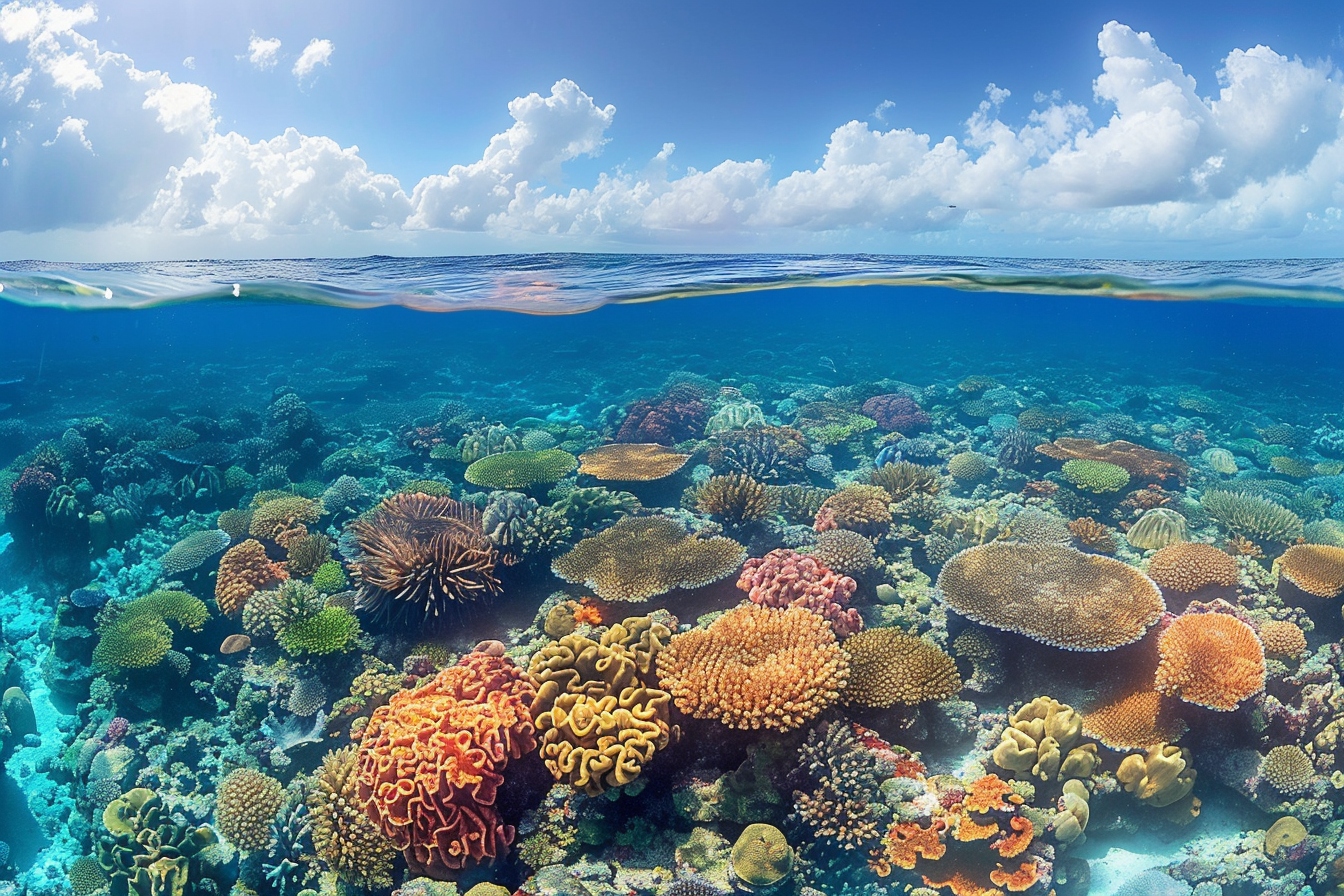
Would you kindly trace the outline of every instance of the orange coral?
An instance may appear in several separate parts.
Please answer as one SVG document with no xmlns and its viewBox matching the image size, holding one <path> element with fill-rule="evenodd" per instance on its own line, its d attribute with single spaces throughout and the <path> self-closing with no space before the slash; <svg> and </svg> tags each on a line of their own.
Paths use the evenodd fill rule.
<svg viewBox="0 0 1344 896">
<path fill-rule="evenodd" d="M 592 598 L 584 597 L 578 602 L 573 611 L 573 619 L 576 624 L 600 625 L 602 621 L 601 613 Z"/>
<path fill-rule="evenodd" d="M 999 886 L 1003 886 L 1011 892 L 1023 892 L 1035 884 L 1039 876 L 1038 866 L 1033 862 L 1023 862 L 1016 871 L 1009 872 L 1002 869 L 996 869 L 990 873 L 990 878 L 993 883 Z"/>
<path fill-rule="evenodd" d="M 506 764 L 537 747 L 529 706 L 537 694 L 528 677 L 503 654 L 497 643 L 475 650 L 422 686 L 393 694 L 388 704 L 376 710 L 363 734 L 358 757 L 358 794 L 369 817 L 402 851 L 412 874 L 442 879 L 473 861 L 490 861 L 502 855 L 513 840 L 514 829 L 502 822 L 494 805 Z"/>
<path fill-rule="evenodd" d="M 962 817 L 958 822 L 955 833 L 955 838 L 962 842 L 970 842 L 980 840 L 987 840 L 1000 833 L 999 825 L 993 821 L 986 823 L 979 823 L 968 817 Z"/>
<path fill-rule="evenodd" d="M 947 699 L 955 696 L 963 686 L 954 660 L 931 641 L 911 635 L 896 627 L 882 627 L 860 632 L 844 642 L 844 650 L 849 660 L 850 681 L 843 695 L 845 702 L 875 707 L 888 707 L 896 704 L 917 705 L 922 702 Z"/>
<path fill-rule="evenodd" d="M 221 611 L 227 615 L 237 617 L 252 594 L 279 580 L 288 579 L 288 574 L 282 564 L 271 561 L 266 555 L 265 549 L 260 542 L 250 539 L 232 547 L 222 555 L 217 575 L 215 594 L 217 603 Z"/>
<path fill-rule="evenodd" d="M 678 472 L 692 456 L 674 452 L 670 449 L 655 443 L 618 443 L 601 446 L 579 454 L 579 472 L 604 481 L 650 481 L 664 478 Z"/>
<path fill-rule="evenodd" d="M 1014 792 L 1008 783 L 999 778 L 995 773 L 979 777 L 968 786 L 962 805 L 967 812 L 984 813 L 994 810 L 1009 810 L 1023 802 L 1023 798 Z"/>
<path fill-rule="evenodd" d="M 1153 689 L 1150 678 L 1106 699 L 1083 714 L 1083 732 L 1111 749 L 1119 750 L 1146 749 L 1157 744 L 1175 742 L 1185 733 L 1186 726 L 1176 713 L 1172 701 Z"/>
<path fill-rule="evenodd" d="M 1264 688 L 1266 670 L 1263 647 L 1250 626 L 1233 616 L 1222 613 L 1188 613 L 1175 619 L 1159 638 L 1159 661 L 1155 684 L 1159 693 L 1178 697 L 1186 702 L 1221 711 L 1232 711 L 1240 702 Z"/>
<path fill-rule="evenodd" d="M 1238 582 L 1239 568 L 1234 557 L 1212 545 L 1192 542 L 1176 542 L 1161 548 L 1151 558 L 1148 574 L 1162 588 L 1183 593 L 1191 593 L 1207 586 L 1233 586 Z"/>
<path fill-rule="evenodd" d="M 885 844 L 885 853 L 888 860 L 893 864 L 906 870 L 913 870 L 919 856 L 933 861 L 942 858 L 947 848 L 940 838 L 940 833 L 944 828 L 944 822 L 935 819 L 927 829 L 914 822 L 902 822 L 892 825 L 888 833 Z"/>
<path fill-rule="evenodd" d="M 1036 447 L 1037 452 L 1056 460 L 1085 459 L 1107 462 L 1123 468 L 1137 479 L 1156 483 L 1171 477 L 1183 481 L 1188 473 L 1188 464 L 1178 456 L 1148 448 L 1123 440 L 1118 440 L 1102 444 L 1090 439 L 1074 438 L 1060 438 L 1051 443 L 1042 444 Z"/>
<path fill-rule="evenodd" d="M 1031 843 L 1034 835 L 1034 827 L 1030 819 L 1023 816 L 1015 816 L 1009 820 L 1011 833 L 1005 832 L 1003 838 L 990 845 L 1005 858 L 1012 858 L 1019 855 L 1025 851 Z"/>
<path fill-rule="evenodd" d="M 983 885 L 976 881 L 972 875 L 959 869 L 950 868 L 940 875 L 923 874 L 923 880 L 926 886 L 938 888 L 948 888 L 954 896 L 1002 896 L 1002 891 Z"/>
<path fill-rule="evenodd" d="M 1308 645 L 1304 632 L 1296 623 L 1285 620 L 1271 620 L 1261 625 L 1259 635 L 1267 655 L 1281 657 L 1297 657 L 1306 651 Z"/>
<path fill-rule="evenodd" d="M 1323 598 L 1338 597 L 1344 590 L 1344 547 L 1315 544 L 1303 544 L 1290 546 L 1277 561 L 1281 575 L 1304 592 Z"/>
</svg>

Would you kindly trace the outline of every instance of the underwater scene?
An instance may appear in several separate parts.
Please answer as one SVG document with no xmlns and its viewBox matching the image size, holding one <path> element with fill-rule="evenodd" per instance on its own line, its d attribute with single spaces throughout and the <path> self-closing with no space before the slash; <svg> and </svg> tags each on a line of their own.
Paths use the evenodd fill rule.
<svg viewBox="0 0 1344 896">
<path fill-rule="evenodd" d="M 670 896 L 1339 895 L 1344 888 L 1344 272 L 1341 262 L 1136 263 L 839 256 L 624 256 L 587 255 L 57 266 L 6 261 L 0 301 L 0 896 Z"/>
</svg>

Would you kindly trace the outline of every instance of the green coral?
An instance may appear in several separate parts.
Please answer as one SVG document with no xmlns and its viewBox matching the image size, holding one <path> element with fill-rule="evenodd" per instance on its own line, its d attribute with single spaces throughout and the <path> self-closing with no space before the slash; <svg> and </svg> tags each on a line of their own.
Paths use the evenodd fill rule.
<svg viewBox="0 0 1344 896">
<path fill-rule="evenodd" d="M 958 453 L 950 458 L 948 464 L 949 473 L 958 481 L 967 482 L 975 482 L 989 477 L 993 472 L 993 467 L 987 458 L 977 452 L 968 451 Z"/>
<path fill-rule="evenodd" d="M 615 491 L 600 487 L 576 487 L 566 492 L 553 506 L 563 513 L 574 530 L 582 532 L 593 532 L 605 525 L 639 509 L 640 503 L 633 494 L 623 491 Z"/>
<path fill-rule="evenodd" d="M 579 461 L 572 453 L 558 449 L 547 449 L 540 451 L 508 451 L 483 457 L 473 462 L 465 471 L 464 478 L 472 484 L 491 489 L 519 489 L 541 484 L 556 482 L 576 469 Z"/>
<path fill-rule="evenodd" d="M 335 594 L 345 589 L 349 581 L 339 561 L 329 560 L 319 566 L 312 576 L 312 585 L 318 591 L 324 594 Z"/>
<path fill-rule="evenodd" d="M 211 615 L 205 604 L 193 595 L 180 591 L 160 590 L 136 599 L 125 605 L 117 616 L 99 627 L 100 640 L 93 653 L 94 665 L 127 668 L 147 668 L 157 665 L 173 647 L 173 632 L 166 622 L 172 621 L 182 628 L 198 633 Z"/>
<path fill-rule="evenodd" d="M 432 479 L 417 479 L 406 483 L 399 491 L 408 494 L 420 493 L 435 497 L 451 497 L 451 485 L 444 481 Z M 436 449 L 443 446 L 435 446 Z"/>
<path fill-rule="evenodd" d="M 732 875 L 751 887 L 773 887 L 793 873 L 794 854 L 783 833 L 773 825 L 757 823 L 747 826 L 732 848 L 730 866 Z"/>
<path fill-rule="evenodd" d="M 154 792 L 144 788 L 136 788 L 109 803 L 102 816 L 106 833 L 99 837 L 96 847 L 97 862 L 110 879 L 109 889 L 112 896 L 128 896 L 133 892 L 139 896 L 187 896 L 193 887 L 191 859 L 203 849 L 219 841 L 214 832 L 208 825 L 193 829 L 174 821 Z"/>
<path fill-rule="evenodd" d="M 350 650 L 355 646 L 361 631 L 357 618 L 343 607 L 325 607 L 313 616 L 297 620 L 285 628 L 280 634 L 278 639 L 282 647 L 291 655 L 327 655 Z"/>
<path fill-rule="evenodd" d="M 1264 540 L 1291 543 L 1303 535 L 1303 520 L 1295 513 L 1267 498 L 1256 495 L 1220 490 L 1209 490 L 1201 496 L 1200 503 L 1205 512 L 1216 522 L 1230 532 L 1255 540 Z"/>
<path fill-rule="evenodd" d="M 1126 469 L 1108 462 L 1091 459 L 1074 458 L 1063 464 L 1062 473 L 1065 479 L 1077 488 L 1094 493 L 1107 493 L 1119 491 L 1129 483 L 1130 475 Z"/>
</svg>

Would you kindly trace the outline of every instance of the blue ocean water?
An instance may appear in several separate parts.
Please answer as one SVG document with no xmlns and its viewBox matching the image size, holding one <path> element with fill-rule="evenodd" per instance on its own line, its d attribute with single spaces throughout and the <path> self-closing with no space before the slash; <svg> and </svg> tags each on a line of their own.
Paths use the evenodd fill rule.
<svg viewBox="0 0 1344 896">
<path fill-rule="evenodd" d="M 863 257 L 573 255 L 81 265 L 8 262 L 0 272 L 0 510 L 0 691 L 5 689 L 0 810 L 0 880 L 43 893 L 160 893 L 166 858 L 184 893 L 462 892 L 485 880 L 525 893 L 928 893 L 1333 893 L 1344 881 L 1344 684 L 1340 683 L 1344 534 L 1344 261 L 1167 263 Z M 501 731 L 507 745 L 476 754 L 472 783 L 455 777 L 441 733 Z M 474 728 L 489 691 L 516 716 Z M 168 853 L 135 837 L 165 823 Z M 401 787 L 418 794 L 409 812 L 391 796 Z M 383 761 L 411 742 L 413 759 Z"/>
</svg>

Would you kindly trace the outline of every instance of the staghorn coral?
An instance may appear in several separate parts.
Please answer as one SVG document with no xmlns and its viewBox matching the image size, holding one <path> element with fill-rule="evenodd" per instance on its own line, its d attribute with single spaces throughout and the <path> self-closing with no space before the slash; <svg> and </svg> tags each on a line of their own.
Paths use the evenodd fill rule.
<svg viewBox="0 0 1344 896">
<path fill-rule="evenodd" d="M 841 698 L 847 703 L 876 707 L 888 707 L 898 704 L 911 705 L 954 697 L 961 689 L 962 683 L 954 660 L 932 642 L 892 627 L 868 629 L 846 640 L 843 649 L 849 664 L 849 679 Z"/>
<path fill-rule="evenodd" d="M 797 791 L 794 795 L 794 818 L 811 833 L 813 843 L 806 848 L 809 854 L 826 847 L 867 851 L 880 845 L 882 828 L 892 815 L 880 792 L 881 785 L 894 771 L 893 763 L 866 745 L 856 732 L 856 726 L 844 721 L 825 721 L 812 727 L 799 751 L 800 766 L 815 787 L 808 792 Z"/>
<path fill-rule="evenodd" d="M 1061 473 L 1068 482 L 1081 490 L 1097 494 L 1117 492 L 1129 484 L 1130 476 L 1126 468 L 1105 461 L 1075 458 L 1064 462 Z"/>
<path fill-rule="evenodd" d="M 1263 758 L 1260 770 L 1261 775 L 1280 793 L 1293 797 L 1308 790 L 1316 776 L 1316 771 L 1309 756 L 1297 745 L 1281 745 L 1271 748 Z"/>
<path fill-rule="evenodd" d="M 491 454 L 474 461 L 467 468 L 463 476 L 468 483 L 490 489 L 505 490 L 525 489 L 534 486 L 557 482 L 575 470 L 578 465 L 578 459 L 568 452 L 560 449 L 547 449 L 540 451 L 515 450 Z"/>
<path fill-rule="evenodd" d="M 775 549 L 762 558 L 747 559 L 736 586 L 746 592 L 753 602 L 768 607 L 800 606 L 826 618 L 841 638 L 851 636 L 862 627 L 862 620 L 856 609 L 848 608 L 847 604 L 857 588 L 856 580 L 835 573 L 813 557 L 802 555 L 787 549 Z"/>
<path fill-rule="evenodd" d="M 1291 545 L 1278 559 L 1277 564 L 1281 576 L 1306 593 L 1319 597 L 1332 598 L 1344 593 L 1344 547 L 1314 544 Z"/>
<path fill-rule="evenodd" d="M 681 470 L 692 455 L 676 453 L 658 443 L 614 443 L 589 450 L 579 455 L 578 472 L 605 481 L 651 481 L 665 478 Z"/>
<path fill-rule="evenodd" d="M 957 613 L 994 628 L 1016 632 L 1054 646 L 1075 650 L 1108 650 L 1138 640 L 1164 611 L 1161 593 L 1151 580 L 1133 568 L 1111 558 L 1087 554 L 1063 545 L 1032 545 L 992 542 L 962 551 L 944 564 L 937 586 L 944 602 Z"/>
<path fill-rule="evenodd" d="M 500 584 L 494 573 L 498 553 L 482 532 L 479 512 L 450 498 L 403 492 L 383 500 L 369 515 L 354 522 L 350 528 L 358 544 L 359 556 L 351 567 L 359 586 L 357 605 L 360 610 L 410 623 L 436 622 L 452 608 L 500 593 Z"/>
<path fill-rule="evenodd" d="M 822 532 L 837 528 L 856 532 L 870 538 L 877 538 L 886 533 L 891 523 L 890 497 L 885 489 L 879 486 L 852 485 L 827 497 L 818 511 L 814 525 L 814 531 Z"/>
<path fill-rule="evenodd" d="M 871 484 L 882 488 L 888 493 L 890 502 L 897 503 L 916 494 L 934 495 L 939 491 L 941 486 L 937 469 L 906 461 L 885 464 L 873 470 L 869 480 Z"/>
<path fill-rule="evenodd" d="M 275 582 L 288 578 L 288 573 L 281 564 L 273 562 L 266 556 L 265 548 L 259 541 L 249 539 L 231 547 L 224 554 L 220 562 L 216 580 L 215 597 L 221 612 L 235 618 L 240 615 L 247 600 L 256 592 Z"/>
<path fill-rule="evenodd" d="M 1115 774 L 1126 791 L 1134 794 L 1141 802 L 1159 808 L 1171 805 L 1186 797 L 1192 789 L 1197 773 L 1190 765 L 1192 756 L 1188 750 L 1165 744 L 1157 744 L 1143 754 L 1132 754 L 1124 759 Z"/>
<path fill-rule="evenodd" d="M 493 649 L 476 650 L 419 687 L 394 694 L 387 705 L 377 708 L 365 729 L 358 752 L 358 796 L 370 818 L 401 851 L 412 874 L 442 879 L 471 862 L 488 862 L 500 857 L 513 841 L 514 829 L 501 821 L 494 802 L 508 762 L 536 748 L 530 705 L 537 693 L 525 673 Z"/>
<path fill-rule="evenodd" d="M 1174 543 L 1189 541 L 1188 523 L 1183 515 L 1166 507 L 1155 507 L 1146 511 L 1126 532 L 1126 538 L 1132 546 L 1141 550 L 1157 550 Z"/>
<path fill-rule="evenodd" d="M 1257 541 L 1292 542 L 1303 535 L 1303 521 L 1297 514 L 1267 498 L 1252 494 L 1212 489 L 1201 494 L 1200 503 L 1207 515 L 1229 532 Z"/>
<path fill-rule="evenodd" d="M 642 601 L 678 588 L 697 588 L 727 576 L 741 564 L 746 552 L 735 540 L 719 536 L 700 538 L 688 534 L 678 522 L 666 517 L 627 517 L 597 535 L 581 540 L 573 549 L 552 561 L 552 571 L 565 581 L 586 584 L 604 601 Z"/>
<path fill-rule="evenodd" d="M 694 492 L 696 509 L 702 513 L 721 518 L 729 524 L 740 524 L 762 520 L 774 513 L 776 502 L 773 493 L 764 485 L 745 473 L 735 473 L 711 477 Z"/>
<path fill-rule="evenodd" d="M 1072 459 L 1100 461 L 1123 468 L 1133 478 L 1150 483 L 1159 483 L 1170 478 L 1183 482 L 1190 468 L 1184 460 L 1174 455 L 1143 447 L 1124 440 L 1118 440 L 1102 444 L 1090 439 L 1074 438 L 1060 438 L 1038 446 L 1035 451 L 1050 458 L 1067 462 Z M 1019 416 L 1019 421 L 1025 428 L 1043 428 L 1021 421 L 1024 414 Z"/>
<path fill-rule="evenodd" d="M 159 559 L 165 576 L 172 576 L 198 568 L 207 560 L 226 549 L 231 541 L 229 534 L 219 529 L 197 531 L 178 541 Z"/>
<path fill-rule="evenodd" d="M 331 559 L 331 540 L 325 535 L 319 533 L 298 537 L 287 542 L 287 551 L 286 568 L 292 576 L 311 576 L 325 563 Z"/>
<path fill-rule="evenodd" d="M 633 783 L 658 751 L 665 748 L 677 731 L 669 722 L 670 694 L 657 688 L 652 666 L 670 633 L 666 627 L 647 616 L 629 618 L 607 631 L 599 641 L 570 633 L 532 655 L 528 672 L 538 694 L 530 707 L 540 739 L 540 754 L 557 781 L 564 781 L 592 796 Z"/>
<path fill-rule="evenodd" d="M 1211 545 L 1192 542 L 1179 542 L 1163 547 L 1154 554 L 1149 563 L 1148 574 L 1162 589 L 1184 593 L 1192 593 L 1208 586 L 1230 587 L 1236 585 L 1239 577 L 1239 569 L 1236 559 L 1229 554 Z"/>
<path fill-rule="evenodd" d="M 1270 620 L 1260 626 L 1258 634 L 1268 657 L 1293 658 L 1301 656 L 1307 649 L 1307 640 L 1302 628 L 1292 621 L 1282 620 Z"/>
<path fill-rule="evenodd" d="M 358 796 L 357 745 L 348 745 L 340 749 L 328 752 L 314 775 L 314 783 L 306 799 L 312 821 L 312 840 L 316 855 L 347 884 L 368 889 L 389 888 L 392 884 L 392 864 L 398 850 L 363 810 Z"/>
<path fill-rule="evenodd" d="M 219 783 L 216 816 L 217 829 L 227 840 L 241 850 L 267 850 L 275 840 L 271 824 L 285 803 L 284 787 L 279 781 L 255 769 L 239 768 L 231 772 Z"/>
<path fill-rule="evenodd" d="M 717 433 L 709 445 L 708 461 L 716 471 L 744 473 L 760 480 L 776 480 L 782 477 L 801 475 L 810 452 L 802 432 L 792 427 L 763 426 L 750 429 Z"/>
<path fill-rule="evenodd" d="M 791 484 L 783 486 L 771 486 L 777 498 L 780 514 L 791 523 L 811 525 L 825 500 L 835 492 L 831 489 Z"/>
<path fill-rule="evenodd" d="M 658 674 L 661 686 L 671 693 L 678 709 L 697 718 L 711 718 L 735 728 L 788 730 L 806 723 L 835 701 L 848 681 L 848 663 L 826 620 L 802 608 L 772 609 L 751 604 L 730 610 L 704 628 L 675 635 L 658 659 Z"/>
<path fill-rule="evenodd" d="M 1263 648 L 1253 629 L 1236 617 L 1223 613 L 1187 613 L 1175 619 L 1161 634 L 1158 643 L 1159 659 L 1154 686 L 1158 692 L 1193 704 L 1220 711 L 1233 711 L 1242 701 L 1263 689 L 1266 671 Z"/>
<path fill-rule="evenodd" d="M 332 595 L 345 590 L 350 583 L 340 562 L 336 560 L 328 560 L 320 565 L 312 574 L 312 586 L 322 594 Z"/>
</svg>

